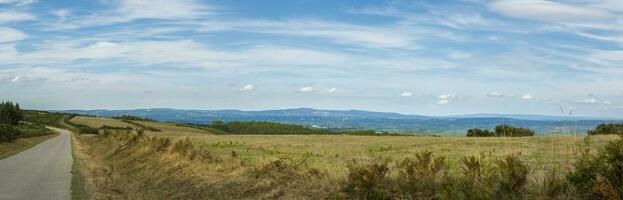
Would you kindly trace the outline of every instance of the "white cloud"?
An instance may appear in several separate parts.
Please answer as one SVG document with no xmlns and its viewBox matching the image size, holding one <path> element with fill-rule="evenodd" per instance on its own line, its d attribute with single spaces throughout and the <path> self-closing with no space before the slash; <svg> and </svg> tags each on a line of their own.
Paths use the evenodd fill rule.
<svg viewBox="0 0 623 200">
<path fill-rule="evenodd" d="M 462 100 L 466 99 L 466 97 L 455 95 L 457 94 L 442 94 L 444 95 L 439 95 L 437 98 L 437 104 L 439 104 L 441 105 L 450 103 L 451 101 L 458 100 Z"/>
<path fill-rule="evenodd" d="M 195 0 L 177 0 L 173 1 L 167 0 L 120 0 L 118 6 L 117 11 L 120 15 L 128 20 L 141 19 L 190 19 L 197 18 L 203 15 L 210 13 L 208 7 Z"/>
<path fill-rule="evenodd" d="M 504 15 L 511 17 L 551 22 L 566 23 L 588 22 L 605 20 L 614 17 L 608 12 L 604 12 L 603 10 L 576 6 L 552 1 L 540 0 L 498 0 L 489 4 L 490 9 Z"/>
<path fill-rule="evenodd" d="M 248 84 L 244 86 L 239 90 L 245 92 L 247 91 L 251 91 L 254 90 L 255 87 L 251 84 Z"/>
<path fill-rule="evenodd" d="M 14 22 L 21 21 L 25 21 L 34 20 L 37 18 L 33 15 L 28 13 L 15 11 L 9 10 L 4 10 L 0 11 L 0 23 Z"/>
<path fill-rule="evenodd" d="M 613 105 L 615 104 L 611 101 L 604 101 L 603 104 L 606 105 Z"/>
<path fill-rule="evenodd" d="M 337 91 L 337 88 L 331 88 L 326 92 L 331 93 L 333 93 Z"/>
<path fill-rule="evenodd" d="M 450 51 L 449 57 L 453 59 L 467 59 L 471 58 L 471 54 L 465 52 L 459 51 L 452 51 L 451 53 Z"/>
<path fill-rule="evenodd" d="M 0 0 L 0 4 L 10 4 L 23 5 L 30 4 L 36 2 L 36 0 Z"/>
<path fill-rule="evenodd" d="M 413 93 L 411 92 L 403 92 L 403 94 L 402 92 L 400 96 L 405 97 L 409 97 L 413 96 Z"/>
<path fill-rule="evenodd" d="M 215 14 L 215 8 L 195 0 L 178 0 L 174 1 L 166 0 L 114 0 L 112 5 L 113 9 L 95 12 L 91 15 L 77 17 L 67 21 L 54 24 L 49 24 L 49 28 L 54 29 L 74 29 L 84 27 L 98 26 L 130 22 L 135 20 L 144 19 L 173 20 L 187 20 L 198 19 Z"/>
<path fill-rule="evenodd" d="M 497 92 L 493 92 L 486 95 L 489 97 L 497 97 L 501 98 L 506 96 L 505 95 Z"/>
<path fill-rule="evenodd" d="M 530 100 L 534 98 L 534 96 L 530 94 L 526 94 L 522 96 L 521 95 L 521 99 L 526 100 Z"/>
<path fill-rule="evenodd" d="M 18 41 L 27 38 L 27 35 L 24 33 L 18 30 L 10 28 L 2 27 L 0 27 L 0 43 L 5 42 Z"/>
<path fill-rule="evenodd" d="M 65 21 L 69 15 L 70 16 L 72 13 L 72 11 L 68 9 L 60 9 L 51 12 L 54 16 L 58 17 L 58 20 L 61 21 Z"/>
<path fill-rule="evenodd" d="M 312 86 L 305 86 L 307 87 L 300 88 L 299 91 L 302 92 L 313 92 L 314 90 Z"/>
<path fill-rule="evenodd" d="M 441 100 L 449 99 L 453 99 L 458 97 L 454 94 L 444 94 L 437 97 L 437 98 Z"/>
<path fill-rule="evenodd" d="M 242 31 L 271 34 L 277 34 L 301 37 L 308 37 L 329 39 L 336 43 L 346 44 L 379 48 L 406 48 L 410 49 L 417 48 L 415 41 L 428 32 L 424 30 L 405 30 L 399 27 L 361 26 L 343 23 L 304 19 L 296 19 L 284 21 L 252 20 L 220 21 L 206 21 L 200 31 L 206 32 L 227 31 Z"/>
<path fill-rule="evenodd" d="M 577 103 L 584 104 L 594 104 L 598 103 L 598 100 L 597 99 L 593 97 L 588 97 L 590 98 L 583 99 L 576 101 Z"/>
<path fill-rule="evenodd" d="M 49 81 L 60 82 L 64 81 L 68 81 L 80 79 L 80 77 L 76 76 L 61 69 L 39 67 L 33 68 L 20 68 L 4 69 L 0 69 L 0 81 L 9 81 L 16 84 L 38 84 Z"/>
</svg>

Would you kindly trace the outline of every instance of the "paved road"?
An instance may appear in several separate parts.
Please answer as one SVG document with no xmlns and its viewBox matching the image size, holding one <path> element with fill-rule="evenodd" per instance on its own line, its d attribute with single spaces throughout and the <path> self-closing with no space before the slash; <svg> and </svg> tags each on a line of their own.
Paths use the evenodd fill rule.
<svg viewBox="0 0 623 200">
<path fill-rule="evenodd" d="M 40 199 L 53 200 L 70 200 L 71 167 L 73 162 L 71 153 L 70 132 L 66 130 L 53 128 L 49 127 L 61 133 L 59 136 L 48 140 L 38 145 L 20 153 L 4 159 L 0 161 L 0 199 L 5 200 L 36 200 Z"/>
</svg>

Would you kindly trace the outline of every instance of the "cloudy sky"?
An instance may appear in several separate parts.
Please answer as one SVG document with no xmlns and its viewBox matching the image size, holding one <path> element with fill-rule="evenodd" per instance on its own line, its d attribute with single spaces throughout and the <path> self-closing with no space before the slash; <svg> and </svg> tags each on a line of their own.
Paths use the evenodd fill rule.
<svg viewBox="0 0 623 200">
<path fill-rule="evenodd" d="M 21 102 L 24 107 L 42 109 L 119 109 L 161 107 L 196 109 L 233 109 L 254 110 L 305 107 L 328 109 L 357 109 L 431 115 L 488 113 L 560 114 L 560 107 L 574 110 L 574 115 L 623 117 L 623 0 L 580 0 L 558 1 L 529 0 L 395 1 L 339 1 L 285 0 L 281 1 L 117 0 L 0 0 L 0 99 Z"/>
</svg>

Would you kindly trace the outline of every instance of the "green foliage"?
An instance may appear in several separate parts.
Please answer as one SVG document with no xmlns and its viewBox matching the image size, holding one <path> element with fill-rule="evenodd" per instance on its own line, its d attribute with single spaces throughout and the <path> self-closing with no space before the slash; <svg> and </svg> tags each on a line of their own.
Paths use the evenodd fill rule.
<svg viewBox="0 0 623 200">
<path fill-rule="evenodd" d="M 496 136 L 501 137 L 499 136 L 510 137 L 517 137 L 528 136 L 532 136 L 534 135 L 534 131 L 530 129 L 518 127 L 515 127 L 507 125 L 499 125 L 495 127 L 495 132 Z"/>
<path fill-rule="evenodd" d="M 69 116 L 69 114 L 60 113 L 43 111 L 29 110 L 23 110 L 22 112 L 24 117 L 23 121 L 26 121 L 37 124 L 47 125 L 52 126 L 61 127 L 60 122 L 65 116 Z"/>
<path fill-rule="evenodd" d="M 590 154 L 590 149 L 586 149 L 579 160 L 575 165 L 575 170 L 567 175 L 567 179 L 574 185 L 582 199 L 620 199 L 623 195 L 623 139 L 619 138 L 619 139 L 608 144 L 605 148 L 601 150 L 595 155 Z"/>
<path fill-rule="evenodd" d="M 23 117 L 22 112 L 18 103 L 8 102 L 1 102 L 0 105 L 0 123 L 12 125 L 18 125 L 21 120 L 23 120 Z"/>
<path fill-rule="evenodd" d="M 614 134 L 623 135 L 623 124 L 599 124 L 598 126 L 593 129 L 589 130 L 587 133 L 590 135 L 595 135 L 610 134 Z"/>
<path fill-rule="evenodd" d="M 401 186 L 403 192 L 402 196 L 415 199 L 438 199 L 438 189 L 442 187 L 443 183 L 439 173 L 445 169 L 444 162 L 446 157 L 434 157 L 431 151 L 417 152 L 414 159 L 410 159 L 408 158 L 402 161 L 399 166 L 401 168 L 399 173 L 398 182 Z"/>
<path fill-rule="evenodd" d="M 495 136 L 495 133 L 490 131 L 490 130 L 485 129 L 485 130 L 480 129 L 476 128 L 473 128 L 468 130 L 466 136 L 469 137 L 488 137 Z"/>
<path fill-rule="evenodd" d="M 14 126 L 14 127 L 19 134 L 19 138 L 33 137 L 53 134 L 53 131 L 52 131 L 48 129 L 43 125 L 33 124 L 21 124 L 23 125 Z"/>
<path fill-rule="evenodd" d="M 390 192 L 383 188 L 388 182 L 386 176 L 388 175 L 389 169 L 387 162 L 381 163 L 373 163 L 366 165 L 362 165 L 354 163 L 349 166 L 349 170 L 348 179 L 344 187 L 344 191 L 355 199 L 390 199 Z"/>
<path fill-rule="evenodd" d="M 521 199 L 526 193 L 526 187 L 528 176 L 529 171 L 527 166 L 518 158 L 514 156 L 507 156 L 503 159 L 498 161 L 497 165 L 499 169 L 498 186 L 498 190 L 495 199 Z"/>
<path fill-rule="evenodd" d="M 468 130 L 466 136 L 469 137 L 491 137 L 495 136 L 500 137 L 513 137 L 532 136 L 534 135 L 534 131 L 530 129 L 518 127 L 514 127 L 507 125 L 499 125 L 495 127 L 494 131 L 491 131 L 487 129 L 481 130 L 483 129 L 473 128 Z"/>
<path fill-rule="evenodd" d="M 0 143 L 5 142 L 10 142 L 18 138 L 19 134 L 19 132 L 11 126 L 7 124 L 1 124 L 0 122 Z"/>
</svg>

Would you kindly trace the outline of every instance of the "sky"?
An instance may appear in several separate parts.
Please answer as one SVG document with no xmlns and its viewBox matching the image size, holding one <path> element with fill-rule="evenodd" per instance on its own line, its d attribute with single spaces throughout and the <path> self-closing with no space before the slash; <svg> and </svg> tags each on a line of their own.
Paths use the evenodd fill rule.
<svg viewBox="0 0 623 200">
<path fill-rule="evenodd" d="M 145 108 L 220 109 L 260 110 L 304 107 L 324 109 L 353 109 L 439 116 L 478 113 L 533 114 L 562 115 L 561 110 L 579 116 L 623 117 L 623 0 L 580 0 L 558 1 L 531 0 L 389 1 L 357 0 L 332 1 L 328 0 L 247 0 L 231 1 L 175 0 L 0 0 L 0 100 L 19 101 L 23 107 L 37 109 L 122 109 Z"/>
</svg>

